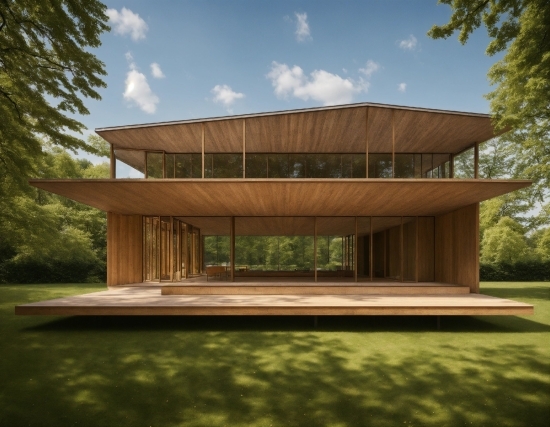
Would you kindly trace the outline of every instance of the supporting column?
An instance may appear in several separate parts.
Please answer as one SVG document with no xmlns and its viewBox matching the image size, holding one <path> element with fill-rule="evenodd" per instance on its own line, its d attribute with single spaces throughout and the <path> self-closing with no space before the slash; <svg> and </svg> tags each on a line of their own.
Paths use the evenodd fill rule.
<svg viewBox="0 0 550 427">
<path fill-rule="evenodd" d="M 400 277 L 402 283 L 404 280 L 404 233 L 403 220 L 403 216 L 401 216 L 400 235 Z"/>
<path fill-rule="evenodd" d="M 372 283 L 374 277 L 373 270 L 373 218 L 371 215 L 370 220 L 370 228 L 369 249 L 369 266 L 370 280 Z"/>
<path fill-rule="evenodd" d="M 358 280 L 358 219 L 356 215 L 355 220 L 355 234 L 354 255 L 354 281 L 357 282 Z"/>
<path fill-rule="evenodd" d="M 185 273 L 184 278 L 187 279 L 189 278 L 190 259 L 189 252 L 189 225 L 185 223 L 185 229 L 183 246 L 185 265 Z"/>
<path fill-rule="evenodd" d="M 116 179 L 116 159 L 114 151 L 114 145 L 112 144 L 110 144 L 110 178 L 112 179 Z"/>
<path fill-rule="evenodd" d="M 231 282 L 235 282 L 235 218 L 233 215 L 230 220 L 231 224 L 230 225 L 230 274 Z"/>
<path fill-rule="evenodd" d="M 368 178 L 369 176 L 369 170 L 368 172 L 369 164 L 369 152 L 368 133 L 368 113 L 369 109 L 370 108 L 366 107 L 366 176 L 364 177 Z"/>
<path fill-rule="evenodd" d="M 415 282 L 418 283 L 418 278 L 419 276 L 418 271 L 419 257 L 418 244 L 419 228 L 419 224 L 418 217 L 419 216 L 415 217 Z"/>
<path fill-rule="evenodd" d="M 392 178 L 395 178 L 395 131 L 394 120 L 395 110 L 392 109 Z"/>
<path fill-rule="evenodd" d="M 317 217 L 314 217 L 314 281 L 317 282 Z"/>
<path fill-rule="evenodd" d="M 477 179 L 479 178 L 479 144 L 477 141 L 474 146 L 474 178 Z"/>
<path fill-rule="evenodd" d="M 202 148 L 201 150 L 202 156 L 201 154 L 202 162 L 202 177 L 204 180 L 205 176 L 204 170 L 205 168 L 205 125 L 206 124 L 202 123 L 201 132 L 202 132 L 201 139 Z"/>
<path fill-rule="evenodd" d="M 454 154 L 451 154 L 450 157 L 450 165 L 449 178 L 454 178 Z"/>
<path fill-rule="evenodd" d="M 247 120 L 243 119 L 243 165 L 242 163 L 243 171 L 243 178 L 246 178 L 246 121 Z"/>
</svg>

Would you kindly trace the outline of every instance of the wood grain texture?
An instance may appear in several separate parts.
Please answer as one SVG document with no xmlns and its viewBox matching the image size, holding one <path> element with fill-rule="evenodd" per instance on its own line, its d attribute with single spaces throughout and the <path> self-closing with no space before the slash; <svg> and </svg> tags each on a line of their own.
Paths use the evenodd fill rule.
<svg viewBox="0 0 550 427">
<path fill-rule="evenodd" d="M 479 293 L 479 230 L 478 226 L 479 216 L 479 209 L 478 204 L 473 204 L 435 218 L 435 281 L 469 286 L 472 293 Z"/>
<path fill-rule="evenodd" d="M 383 108 L 369 108 L 368 115 L 368 145 L 369 153 L 392 153 L 392 110 Z"/>
<path fill-rule="evenodd" d="M 284 114 L 272 116 L 247 119 L 246 152 L 252 153 L 365 153 L 365 131 L 366 109 L 356 108 L 293 114 Z"/>
<path fill-rule="evenodd" d="M 133 129 L 114 130 L 104 131 L 97 131 L 97 133 L 117 148 L 126 148 L 156 150 L 162 150 L 167 152 L 196 153 L 201 153 L 201 123 L 193 123 L 168 126 L 152 126 Z"/>
<path fill-rule="evenodd" d="M 205 153 L 239 153 L 243 151 L 243 124 L 244 120 L 228 120 L 226 121 L 214 121 L 205 123 Z"/>
<path fill-rule="evenodd" d="M 103 210 L 123 214 L 160 215 L 165 216 L 380 216 L 433 216 L 529 186 L 531 181 L 505 180 L 393 179 L 389 180 L 379 179 L 279 179 L 228 179 L 223 181 L 212 179 L 169 180 L 165 179 L 151 180 L 120 179 L 116 180 L 29 180 L 33 186 L 58 194 Z"/>
<path fill-rule="evenodd" d="M 125 288 L 118 290 L 112 290 L 16 306 L 15 313 L 19 315 L 321 315 L 504 315 L 522 315 L 533 314 L 534 310 L 533 305 L 477 294 L 449 295 L 179 295 L 163 296 L 158 288 Z"/>
<path fill-rule="evenodd" d="M 435 227 L 435 221 L 434 217 L 418 217 L 418 278 L 419 282 L 429 282 L 435 280 L 435 273 L 434 269 L 435 263 L 434 256 L 435 258 L 435 243 L 434 239 Z"/>
<path fill-rule="evenodd" d="M 114 286 L 143 281 L 142 272 L 142 217 L 139 215 L 121 215 L 109 212 L 107 215 L 107 282 L 108 286 Z"/>
</svg>

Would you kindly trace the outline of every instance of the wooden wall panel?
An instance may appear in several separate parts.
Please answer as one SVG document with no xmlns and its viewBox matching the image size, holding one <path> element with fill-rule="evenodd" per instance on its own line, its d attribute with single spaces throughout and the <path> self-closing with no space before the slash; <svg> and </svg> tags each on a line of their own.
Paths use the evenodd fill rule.
<svg viewBox="0 0 550 427">
<path fill-rule="evenodd" d="M 401 227 L 397 226 L 386 230 L 386 239 L 387 237 L 386 245 L 387 275 L 390 278 L 397 279 L 401 279 Z"/>
<path fill-rule="evenodd" d="M 434 241 L 434 232 L 435 230 L 434 217 L 418 217 L 418 278 L 419 282 L 429 282 L 435 280 L 434 264 L 435 262 L 434 258 L 435 254 Z"/>
<path fill-rule="evenodd" d="M 392 153 L 392 110 L 385 108 L 374 108 L 370 107 L 368 113 L 368 145 L 369 153 Z"/>
<path fill-rule="evenodd" d="M 206 122 L 205 125 L 205 153 L 242 153 L 243 149 L 243 119 L 239 120 L 233 120 Z"/>
<path fill-rule="evenodd" d="M 470 287 L 470 292 L 479 293 L 479 205 L 476 203 L 436 217 L 435 222 L 435 280 L 447 283 L 453 283 Z"/>
<path fill-rule="evenodd" d="M 408 221 L 403 223 L 403 257 L 404 255 L 403 264 L 403 281 L 416 281 L 416 247 L 417 249 L 416 240 L 416 230 L 417 224 L 415 218 L 413 218 Z"/>
<path fill-rule="evenodd" d="M 139 215 L 121 215 L 109 212 L 107 214 L 107 286 L 114 286 L 142 282 L 142 217 Z"/>
<path fill-rule="evenodd" d="M 364 153 L 366 141 L 366 108 L 350 108 L 344 109 L 278 115 L 246 119 L 246 152 L 251 153 L 271 152 L 282 153 L 288 152 L 293 153 Z"/>
</svg>

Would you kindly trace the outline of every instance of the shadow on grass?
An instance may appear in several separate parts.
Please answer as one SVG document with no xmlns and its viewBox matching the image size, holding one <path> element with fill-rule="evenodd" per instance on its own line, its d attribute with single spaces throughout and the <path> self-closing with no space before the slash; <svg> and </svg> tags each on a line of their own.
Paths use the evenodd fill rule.
<svg viewBox="0 0 550 427">
<path fill-rule="evenodd" d="M 364 335 L 354 334 L 354 340 L 346 340 L 339 334 L 324 334 L 310 331 L 294 333 L 256 333 L 242 330 L 246 323 L 243 318 L 193 318 L 83 318 L 59 320 L 37 329 L 53 331 L 42 338 L 48 345 L 32 383 L 22 376 L 9 397 L 2 396 L 3 420 L 15 425 L 26 425 L 36 417 L 41 425 L 68 425 L 78 421 L 78 425 L 253 425 L 341 425 L 345 426 L 374 425 L 380 426 L 411 425 L 542 425 L 547 421 L 549 390 L 548 362 L 539 349 L 532 345 L 489 343 L 488 347 L 482 345 L 444 344 L 429 341 L 404 349 L 388 338 L 377 347 Z M 254 330 L 268 327 L 274 319 L 249 317 L 255 324 Z M 302 330 L 308 329 L 305 318 L 287 318 L 294 331 L 303 321 Z M 195 322 L 189 334 L 173 333 L 187 327 L 191 321 Z M 63 334 L 67 331 L 80 333 L 74 337 Z M 33 353 L 30 340 L 26 352 Z M 336 317 L 335 322 L 349 320 Z M 127 334 L 128 328 L 137 333 Z"/>
<path fill-rule="evenodd" d="M 485 289 L 480 289 L 481 293 L 501 298 L 512 299 L 524 299 L 550 301 L 550 282 L 548 286 L 528 287 L 493 287 Z"/>
<path fill-rule="evenodd" d="M 431 331 L 438 332 L 477 332 L 481 333 L 492 332 L 550 332 L 550 325 L 515 316 L 440 316 L 441 330 L 437 330 L 437 316 L 318 316 L 318 325 L 314 327 L 314 316 L 75 316 L 60 318 L 27 328 L 31 331 L 100 331 L 104 330 L 117 331 L 258 331 L 284 332 L 313 331 L 320 332 L 394 332 L 423 333 Z"/>
</svg>

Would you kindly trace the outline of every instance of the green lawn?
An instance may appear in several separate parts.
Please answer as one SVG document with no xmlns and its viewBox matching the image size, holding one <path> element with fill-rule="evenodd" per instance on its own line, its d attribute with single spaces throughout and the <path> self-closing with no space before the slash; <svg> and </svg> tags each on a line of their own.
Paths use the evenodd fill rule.
<svg viewBox="0 0 550 427">
<path fill-rule="evenodd" d="M 0 285 L 0 426 L 224 426 L 286 426 L 290 425 L 375 426 L 403 425 L 547 426 L 550 418 L 550 283 L 482 283 L 483 293 L 535 304 L 535 316 L 522 317 L 442 317 L 442 331 L 437 331 L 434 317 L 320 317 L 317 330 L 308 317 L 118 317 L 15 317 L 13 305 L 104 289 L 104 285 Z"/>
</svg>

